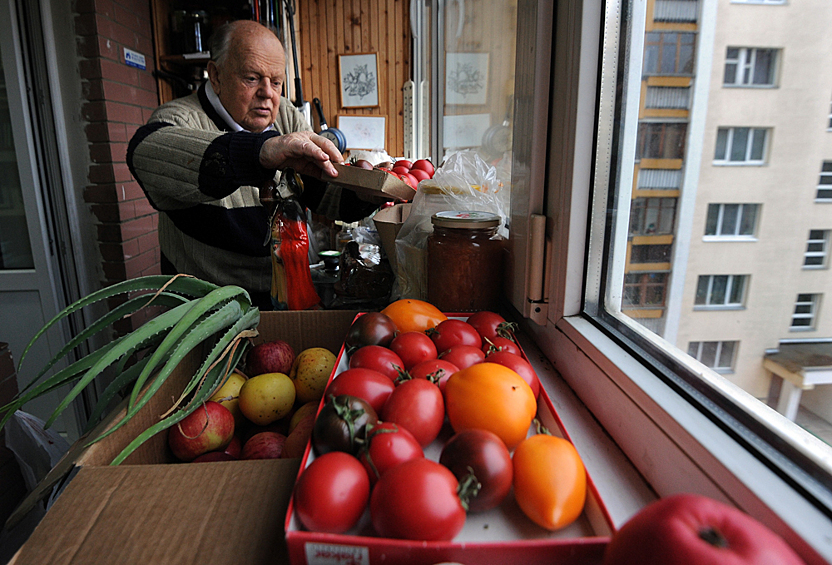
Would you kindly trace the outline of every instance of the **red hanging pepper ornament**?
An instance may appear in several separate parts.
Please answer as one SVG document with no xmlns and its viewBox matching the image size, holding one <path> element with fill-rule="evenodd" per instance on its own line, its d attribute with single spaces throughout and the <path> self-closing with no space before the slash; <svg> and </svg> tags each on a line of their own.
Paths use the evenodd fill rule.
<svg viewBox="0 0 832 565">
<path fill-rule="evenodd" d="M 305 210 L 295 197 L 290 197 L 281 200 L 277 205 L 271 224 L 272 273 L 271 298 L 274 310 L 303 310 L 318 307 L 320 300 L 312 281 L 308 257 L 309 245 Z M 299 193 L 303 189 L 297 186 L 300 182 L 294 170 L 285 170 L 284 176 L 295 193 Z"/>
</svg>

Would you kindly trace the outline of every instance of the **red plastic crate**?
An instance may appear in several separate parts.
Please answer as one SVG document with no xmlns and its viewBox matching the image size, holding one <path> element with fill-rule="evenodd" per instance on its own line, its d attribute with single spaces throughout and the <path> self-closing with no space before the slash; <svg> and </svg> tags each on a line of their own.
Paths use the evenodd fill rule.
<svg viewBox="0 0 832 565">
<path fill-rule="evenodd" d="M 382 538 L 374 533 L 368 510 L 352 530 L 344 534 L 330 534 L 306 531 L 293 511 L 293 500 L 289 504 L 285 524 L 286 541 L 292 565 L 369 565 L 373 564 L 428 565 L 444 562 L 456 562 L 468 565 L 504 565 L 508 563 L 559 565 L 593 565 L 601 563 L 604 550 L 614 530 L 610 516 L 589 474 L 587 478 L 587 497 L 583 513 L 574 523 L 553 533 L 536 525 L 522 513 L 511 494 L 499 507 L 486 512 L 469 514 L 463 529 L 452 541 L 417 541 Z M 545 390 L 541 389 L 538 401 L 538 417 L 551 433 L 572 441 Z M 438 460 L 442 447 L 453 433 L 446 421 L 440 436 L 424 450 L 427 457 Z M 348 368 L 348 360 L 342 347 L 331 380 Z M 301 474 L 316 456 L 308 444 L 300 468 Z M 464 316 L 448 314 L 463 320 Z"/>
</svg>

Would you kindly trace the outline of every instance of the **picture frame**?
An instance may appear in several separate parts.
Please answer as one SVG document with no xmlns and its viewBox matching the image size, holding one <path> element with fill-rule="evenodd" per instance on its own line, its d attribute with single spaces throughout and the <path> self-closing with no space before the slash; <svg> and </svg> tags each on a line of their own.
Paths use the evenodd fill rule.
<svg viewBox="0 0 832 565">
<path fill-rule="evenodd" d="M 383 150 L 386 144 L 386 116 L 342 115 L 338 115 L 337 120 L 337 128 L 346 136 L 346 149 Z"/>
<path fill-rule="evenodd" d="M 377 53 L 359 53 L 347 55 L 339 55 L 338 61 L 339 67 L 339 89 L 341 97 L 341 106 L 345 108 L 366 108 L 379 106 L 379 91 L 377 59 Z"/>
<path fill-rule="evenodd" d="M 447 53 L 445 71 L 445 105 L 486 105 L 488 94 L 489 53 L 472 53 Z"/>
<path fill-rule="evenodd" d="M 474 147 L 479 147 L 482 143 L 483 138 L 491 123 L 491 115 L 487 113 L 485 114 L 447 115 L 443 116 L 443 147 L 447 149 L 456 149 Z"/>
</svg>

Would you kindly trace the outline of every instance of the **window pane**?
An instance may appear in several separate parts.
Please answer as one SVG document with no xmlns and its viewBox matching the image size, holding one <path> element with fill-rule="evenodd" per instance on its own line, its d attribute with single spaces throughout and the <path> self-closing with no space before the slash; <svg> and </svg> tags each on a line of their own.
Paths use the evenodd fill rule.
<svg viewBox="0 0 832 565">
<path fill-rule="evenodd" d="M 753 141 L 751 149 L 751 160 L 758 161 L 762 161 L 764 157 L 765 140 L 766 136 L 766 130 L 758 128 L 753 130 Z"/>
<path fill-rule="evenodd" d="M 748 143 L 749 132 L 749 128 L 733 128 L 733 137 L 731 145 L 730 161 L 745 161 Z"/>
<path fill-rule="evenodd" d="M 733 362 L 734 350 L 736 342 L 732 341 L 726 341 L 721 343 L 721 348 L 718 362 L 717 366 L 724 368 L 730 368 L 733 366 Z"/>
<path fill-rule="evenodd" d="M 721 229 L 722 235 L 733 235 L 736 233 L 737 225 L 737 217 L 739 209 L 739 205 L 735 204 L 725 204 L 723 212 L 723 219 Z"/>
<path fill-rule="evenodd" d="M 715 160 L 725 160 L 727 156 L 728 129 L 724 128 L 720 128 L 717 135 L 715 155 Z"/>
<path fill-rule="evenodd" d="M 741 304 L 744 290 L 746 276 L 733 276 L 732 279 L 730 302 L 732 304 Z"/>
<path fill-rule="evenodd" d="M 713 276 L 710 296 L 708 302 L 711 304 L 720 305 L 726 303 L 726 294 L 728 285 L 729 277 L 724 275 L 720 275 L 718 276 Z"/>
<path fill-rule="evenodd" d="M 757 205 L 753 204 L 747 204 L 742 206 L 742 214 L 739 235 L 754 235 L 754 228 L 756 224 Z"/>
<path fill-rule="evenodd" d="M 708 209 L 706 222 L 705 235 L 717 235 L 717 225 L 720 208 L 720 204 L 709 204 Z"/>
<path fill-rule="evenodd" d="M 698 281 L 695 297 L 695 304 L 699 305 L 703 305 L 707 303 L 708 290 L 710 282 L 710 277 L 706 276 L 699 276 Z"/>
<path fill-rule="evenodd" d="M 758 49 L 756 54 L 753 83 L 761 85 L 773 84 L 773 70 L 774 50 Z"/>
</svg>

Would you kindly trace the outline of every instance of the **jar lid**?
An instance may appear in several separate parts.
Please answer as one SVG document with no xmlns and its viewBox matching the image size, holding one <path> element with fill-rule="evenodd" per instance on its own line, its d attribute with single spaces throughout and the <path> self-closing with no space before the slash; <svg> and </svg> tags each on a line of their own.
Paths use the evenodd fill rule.
<svg viewBox="0 0 832 565">
<path fill-rule="evenodd" d="M 492 213 L 479 211 L 445 211 L 432 214 L 431 221 L 434 226 L 448 228 L 454 228 L 471 229 L 497 227 L 500 223 L 500 216 Z"/>
</svg>

